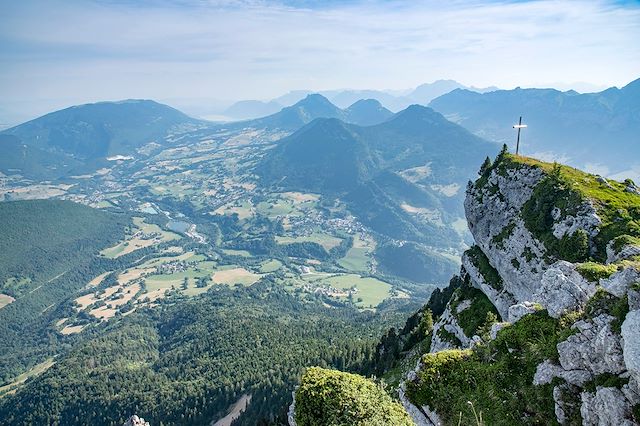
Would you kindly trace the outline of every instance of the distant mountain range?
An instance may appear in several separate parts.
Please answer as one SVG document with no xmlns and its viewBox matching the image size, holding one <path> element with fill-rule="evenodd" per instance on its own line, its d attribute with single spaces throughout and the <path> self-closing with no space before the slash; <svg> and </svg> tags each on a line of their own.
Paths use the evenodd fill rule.
<svg viewBox="0 0 640 426">
<path fill-rule="evenodd" d="M 376 100 L 391 111 L 399 111 L 413 104 L 427 105 L 432 99 L 459 88 L 476 91 L 481 93 L 498 89 L 496 87 L 480 88 L 468 87 L 453 80 L 438 80 L 432 83 L 423 84 L 414 89 L 401 94 L 378 90 L 334 90 L 317 92 L 325 97 L 332 103 L 341 108 L 345 108 L 362 99 L 371 99 Z M 254 118 L 275 113 L 284 107 L 298 102 L 314 92 L 305 90 L 296 90 L 269 101 L 251 100 L 244 100 L 235 103 L 221 113 L 231 119 L 241 120 Z"/>
<path fill-rule="evenodd" d="M 71 172 L 80 173 L 86 168 L 94 168 L 110 156 L 134 154 L 138 148 L 151 142 L 161 142 L 172 132 L 178 132 L 204 125 L 202 121 L 194 119 L 171 107 L 148 100 L 127 100 L 118 102 L 104 102 L 75 106 L 48 114 L 4 131 L 0 135 L 0 169 L 3 173 L 18 170 L 25 176 L 34 178 L 57 177 L 63 176 Z"/>
<path fill-rule="evenodd" d="M 608 175 L 620 179 L 626 177 L 640 178 L 640 78 L 621 88 L 610 88 L 598 93 L 580 94 L 574 91 L 561 92 L 553 89 L 528 89 L 500 90 L 482 94 L 467 90 L 457 89 L 433 100 L 429 105 L 449 119 L 463 126 L 480 136 L 501 143 L 515 144 L 515 133 L 512 127 L 521 114 L 528 127 L 522 132 L 521 153 L 547 160 L 556 160 L 597 173 Z"/>
<path fill-rule="evenodd" d="M 310 94 L 290 107 L 286 107 L 278 112 L 268 116 L 252 120 L 238 122 L 221 125 L 221 127 L 235 129 L 245 127 L 278 129 L 294 131 L 317 118 L 336 118 L 348 123 L 363 125 L 377 124 L 386 120 L 394 114 L 385 108 L 377 101 L 372 99 L 357 101 L 346 109 L 342 109 L 333 104 L 325 97 L 319 94 Z"/>
</svg>

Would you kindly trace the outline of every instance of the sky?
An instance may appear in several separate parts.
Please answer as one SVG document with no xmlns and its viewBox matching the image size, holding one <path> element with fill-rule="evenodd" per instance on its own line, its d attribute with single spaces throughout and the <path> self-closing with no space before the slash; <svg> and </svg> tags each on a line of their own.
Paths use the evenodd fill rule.
<svg viewBox="0 0 640 426">
<path fill-rule="evenodd" d="M 296 89 L 321 90 L 345 88 L 402 90 L 439 79 L 453 79 L 469 86 L 586 88 L 621 87 L 640 76 L 640 2 L 614 1 L 402 1 L 364 0 L 359 1 L 177 0 L 106 1 L 45 0 L 0 1 L 0 124 L 31 118 L 55 109 L 79 103 L 130 98 L 156 99 L 193 110 L 212 109 L 239 99 L 270 99 Z"/>
</svg>

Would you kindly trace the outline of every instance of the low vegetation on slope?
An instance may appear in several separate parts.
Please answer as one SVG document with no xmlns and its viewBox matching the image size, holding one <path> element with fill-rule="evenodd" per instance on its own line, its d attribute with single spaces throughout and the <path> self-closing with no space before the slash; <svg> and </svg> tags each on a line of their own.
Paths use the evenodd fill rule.
<svg viewBox="0 0 640 426">
<path fill-rule="evenodd" d="M 378 385 L 372 381 L 357 375 L 319 368 L 310 368 L 303 374 L 300 386 L 296 392 L 295 421 L 298 426 L 336 426 L 341 425 L 364 426 L 384 426 L 388 425 L 403 426 L 412 426 L 412 422 L 402 406 L 396 402 Z"/>
<path fill-rule="evenodd" d="M 454 350 L 425 354 L 422 358 L 423 367 L 418 374 L 418 382 L 407 382 L 407 396 L 417 405 L 427 405 L 436 411 L 446 424 L 457 424 L 461 416 L 463 424 L 475 424 L 476 420 L 470 401 L 478 416 L 480 412 L 487 425 L 538 424 L 555 424 L 554 404 L 551 385 L 536 386 L 532 384 L 537 365 L 547 358 L 557 358 L 556 345 L 563 334 L 563 329 L 558 321 L 549 317 L 544 310 L 526 317 L 499 333 L 497 339 L 485 345 L 480 345 L 472 350 Z"/>
</svg>

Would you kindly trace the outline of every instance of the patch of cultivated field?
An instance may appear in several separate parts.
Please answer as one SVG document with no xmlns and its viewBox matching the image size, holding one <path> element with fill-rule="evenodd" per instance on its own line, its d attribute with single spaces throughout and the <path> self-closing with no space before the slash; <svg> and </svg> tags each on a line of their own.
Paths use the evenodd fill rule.
<svg viewBox="0 0 640 426">
<path fill-rule="evenodd" d="M 155 267 L 160 265 L 166 263 L 177 261 L 189 261 L 198 262 L 203 260 L 206 258 L 202 255 L 196 254 L 192 251 L 187 252 L 176 256 L 166 256 L 156 257 L 145 262 L 137 268 L 146 268 Z"/>
<path fill-rule="evenodd" d="M 198 279 L 211 276 L 215 268 L 215 262 L 209 261 L 202 261 L 197 263 L 197 265 L 189 267 L 183 271 L 166 274 L 159 274 L 147 276 L 145 279 L 146 286 L 148 291 L 153 291 L 159 289 L 170 289 L 173 285 L 177 288 L 187 279 L 188 284 L 193 284 Z"/>
<path fill-rule="evenodd" d="M 213 212 L 215 214 L 224 215 L 228 215 L 237 214 L 240 220 L 246 219 L 252 217 L 254 214 L 253 207 L 250 201 L 245 201 L 241 202 L 235 202 L 232 204 L 228 204 L 220 207 Z"/>
<path fill-rule="evenodd" d="M 232 256 L 251 257 L 251 253 L 248 251 L 244 250 L 224 249 L 223 248 L 222 252 L 228 255 Z"/>
<path fill-rule="evenodd" d="M 364 277 L 354 274 L 347 274 L 345 275 L 335 275 L 321 280 L 325 283 L 337 289 L 347 290 L 355 286 L 359 290 L 353 295 L 354 300 L 363 299 L 355 304 L 361 308 L 375 307 L 390 296 L 391 285 L 375 278 L 368 277 Z"/>
<path fill-rule="evenodd" d="M 0 397 L 4 395 L 11 394 L 15 393 L 17 387 L 28 380 L 29 378 L 34 377 L 42 373 L 48 369 L 55 364 L 53 358 L 51 358 L 41 363 L 36 365 L 29 370 L 17 376 L 13 382 L 6 385 L 0 387 Z"/>
<path fill-rule="evenodd" d="M 400 172 L 400 175 L 411 182 L 414 183 L 418 182 L 431 175 L 432 170 L 431 170 L 430 163 L 423 166 L 416 167 L 404 170 Z"/>
<path fill-rule="evenodd" d="M 293 201 L 286 199 L 272 199 L 267 201 L 263 201 L 257 204 L 255 208 L 258 213 L 268 217 L 273 218 L 279 216 L 293 215 L 294 213 L 298 215 L 302 214 L 295 209 Z"/>
<path fill-rule="evenodd" d="M 68 325 L 63 328 L 59 331 L 64 335 L 69 335 L 78 333 L 82 331 L 86 326 L 84 325 L 80 325 L 72 326 Z"/>
<path fill-rule="evenodd" d="M 233 285 L 237 283 L 247 286 L 253 284 L 261 278 L 261 275 L 250 272 L 243 268 L 239 267 L 235 267 L 229 269 L 216 271 L 213 276 L 213 282 L 221 284 Z"/>
<path fill-rule="evenodd" d="M 133 222 L 136 228 L 134 234 L 128 237 L 123 241 L 112 247 L 102 250 L 101 254 L 108 258 L 116 258 L 140 249 L 165 242 L 180 239 L 180 235 L 170 232 L 162 230 L 158 225 L 145 223 L 143 218 L 138 217 L 134 217 Z"/>
<path fill-rule="evenodd" d="M 22 187 L 10 188 L 0 188 L 0 200 L 4 199 L 9 200 L 47 199 L 65 194 L 68 189 L 74 185 L 42 185 L 38 184 L 36 185 L 31 185 Z"/>
<path fill-rule="evenodd" d="M 338 261 L 339 265 L 348 270 L 355 271 L 366 271 L 369 269 L 370 255 L 375 248 L 375 242 L 370 238 L 364 238 L 358 233 L 354 238 L 353 245 L 344 257 Z"/>
<path fill-rule="evenodd" d="M 134 268 L 132 269 L 126 270 L 122 273 L 118 275 L 117 281 L 122 285 L 126 285 L 131 282 L 142 277 L 147 274 L 151 273 L 156 269 L 152 268 Z"/>
<path fill-rule="evenodd" d="M 264 262 L 260 265 L 260 272 L 265 273 L 270 273 L 278 270 L 282 267 L 282 263 L 280 261 L 272 259 Z"/>
<path fill-rule="evenodd" d="M 0 309 L 15 301 L 16 300 L 12 297 L 8 295 L 4 294 L 0 294 Z"/>
<path fill-rule="evenodd" d="M 112 318 L 116 313 L 120 307 L 131 301 L 136 294 L 140 291 L 141 287 L 139 284 L 134 284 L 124 288 L 122 292 L 115 294 L 118 290 L 122 288 L 121 286 L 116 286 L 108 288 L 104 295 L 99 299 L 104 301 L 106 305 L 96 309 L 91 310 L 90 314 L 102 320 Z"/>
<path fill-rule="evenodd" d="M 341 243 L 342 239 L 328 234 L 318 232 L 314 232 L 314 233 L 308 236 L 288 237 L 290 236 L 276 236 L 276 242 L 279 244 L 286 244 L 304 242 L 314 242 L 319 244 L 324 247 L 327 251 L 337 246 Z"/>
<path fill-rule="evenodd" d="M 317 194 L 308 193 L 292 192 L 285 192 L 281 194 L 281 195 L 291 200 L 296 204 L 310 203 L 318 201 L 321 197 Z"/>
<path fill-rule="evenodd" d="M 104 273 L 99 275 L 91 280 L 85 287 L 86 288 L 94 287 L 100 284 L 104 279 L 110 272 L 111 271 L 108 271 Z"/>
</svg>

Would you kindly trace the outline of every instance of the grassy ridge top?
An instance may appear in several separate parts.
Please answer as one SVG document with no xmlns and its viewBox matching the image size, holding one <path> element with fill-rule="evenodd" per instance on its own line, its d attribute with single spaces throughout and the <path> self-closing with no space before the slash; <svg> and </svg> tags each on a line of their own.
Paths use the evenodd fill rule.
<svg viewBox="0 0 640 426">
<path fill-rule="evenodd" d="M 493 171 L 503 176 L 507 176 L 507 171 L 527 167 L 543 170 L 545 176 L 537 185 L 531 197 L 524 206 L 521 213 L 527 227 L 538 239 L 542 241 L 553 256 L 574 262 L 589 260 L 590 256 L 599 261 L 604 261 L 607 257 L 606 248 L 613 239 L 614 250 L 618 250 L 626 244 L 640 242 L 640 198 L 634 182 L 629 179 L 619 182 L 588 173 L 562 164 L 544 162 L 536 159 L 511 154 L 503 150 L 492 164 L 486 161 L 482 168 L 481 176 L 476 183 L 476 188 L 482 188 L 488 184 L 489 175 Z M 570 235 L 566 235 L 560 240 L 553 235 L 553 229 L 560 213 L 560 221 L 569 216 L 585 215 L 584 204 L 592 204 L 601 222 L 598 233 L 590 242 L 584 229 Z M 587 246 L 596 247 L 591 252 Z"/>
<path fill-rule="evenodd" d="M 598 210 L 603 210 L 608 211 L 614 208 L 622 208 L 627 209 L 640 207 L 640 195 L 632 192 L 625 191 L 630 180 L 625 181 L 624 183 L 609 179 L 606 179 L 606 184 L 602 180 L 603 178 L 563 164 L 545 162 L 529 157 L 511 154 L 506 154 L 503 160 L 506 165 L 526 165 L 542 169 L 546 174 L 551 174 L 557 166 L 563 179 L 570 183 L 571 189 L 576 191 L 584 197 L 592 200 Z"/>
</svg>

